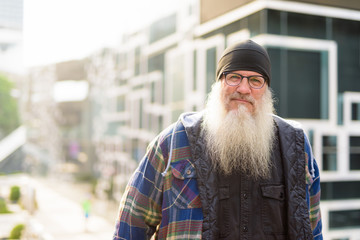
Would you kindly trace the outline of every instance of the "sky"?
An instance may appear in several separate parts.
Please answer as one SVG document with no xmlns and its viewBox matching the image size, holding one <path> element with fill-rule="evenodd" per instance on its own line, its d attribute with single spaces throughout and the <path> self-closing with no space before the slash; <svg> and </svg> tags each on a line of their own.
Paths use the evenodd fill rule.
<svg viewBox="0 0 360 240">
<path fill-rule="evenodd" d="M 71 0 L 24 0 L 24 28 L 23 32 L 24 46 L 24 64 L 26 68 L 35 66 L 44 65 L 75 59 L 80 59 L 90 55 L 103 47 L 119 45 L 121 36 L 124 32 L 131 32 L 144 26 L 165 15 L 177 6 L 177 0 Z"/>
</svg>

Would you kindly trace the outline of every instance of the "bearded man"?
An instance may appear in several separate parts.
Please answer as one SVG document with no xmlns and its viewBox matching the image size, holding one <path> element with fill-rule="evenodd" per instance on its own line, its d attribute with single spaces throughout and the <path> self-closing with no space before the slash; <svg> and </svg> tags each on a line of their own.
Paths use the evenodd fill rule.
<svg viewBox="0 0 360 240">
<path fill-rule="evenodd" d="M 218 63 L 216 75 L 217 79 L 213 86 L 204 111 L 197 113 L 188 113 L 181 115 L 179 120 L 161 133 L 152 141 L 145 156 L 129 182 L 120 204 L 119 214 L 113 239 L 262 239 L 322 239 L 319 202 L 320 196 L 320 182 L 318 169 L 308 140 L 303 130 L 292 122 L 286 121 L 273 114 L 273 101 L 270 85 L 270 59 L 265 49 L 253 41 L 249 40 L 227 47 Z"/>
</svg>

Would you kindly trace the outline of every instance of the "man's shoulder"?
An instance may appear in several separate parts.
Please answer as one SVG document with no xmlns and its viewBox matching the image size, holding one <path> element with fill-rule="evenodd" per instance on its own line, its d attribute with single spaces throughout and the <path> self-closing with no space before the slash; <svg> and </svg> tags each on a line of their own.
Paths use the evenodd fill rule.
<svg viewBox="0 0 360 240">
<path fill-rule="evenodd" d="M 180 115 L 177 121 L 171 124 L 167 127 L 161 131 L 155 139 L 161 143 L 162 144 L 169 144 L 172 136 L 175 135 L 177 139 L 186 136 L 186 134 L 181 134 L 184 133 L 186 128 L 190 128 L 198 124 L 201 120 L 203 115 L 202 112 L 187 112 Z"/>
<path fill-rule="evenodd" d="M 303 128 L 301 123 L 297 121 L 288 119 L 285 119 L 277 115 L 272 114 L 273 118 L 278 125 L 278 126 L 280 125 L 284 125 L 289 126 L 293 128 L 302 130 Z"/>
</svg>

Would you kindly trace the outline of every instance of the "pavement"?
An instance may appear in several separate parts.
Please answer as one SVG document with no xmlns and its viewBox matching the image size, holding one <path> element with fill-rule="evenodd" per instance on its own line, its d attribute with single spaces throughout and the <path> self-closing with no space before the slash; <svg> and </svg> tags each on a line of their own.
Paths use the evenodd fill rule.
<svg viewBox="0 0 360 240">
<path fill-rule="evenodd" d="M 112 234 L 114 230 L 114 223 L 117 210 L 116 204 L 95 199 L 91 199 L 93 210 L 90 214 L 90 218 L 86 219 L 81 203 L 89 196 L 88 190 L 83 186 L 70 183 L 54 179 L 35 179 L 28 177 L 24 177 L 20 182 L 15 176 L 12 180 L 1 176 L 0 183 L 2 188 L 5 182 L 9 185 L 16 184 L 34 189 L 37 205 L 37 209 L 32 212 L 26 211 L 20 208 L 16 209 L 13 214 L 0 214 L 0 238 L 5 237 L 16 224 L 21 223 L 25 223 L 27 227 L 25 235 L 27 240 L 101 240 L 112 239 Z"/>
</svg>

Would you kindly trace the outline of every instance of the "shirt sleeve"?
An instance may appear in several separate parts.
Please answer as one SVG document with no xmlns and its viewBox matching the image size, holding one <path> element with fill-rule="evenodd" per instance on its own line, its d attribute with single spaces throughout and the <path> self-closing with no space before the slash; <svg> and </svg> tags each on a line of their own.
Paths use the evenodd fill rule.
<svg viewBox="0 0 360 240">
<path fill-rule="evenodd" d="M 320 186 L 320 182 L 319 169 L 315 159 L 312 152 L 311 146 L 308 139 L 304 133 L 305 139 L 305 145 L 306 169 L 306 186 L 307 188 L 306 195 L 309 212 L 311 227 L 313 234 L 315 240 L 323 240 L 322 231 L 322 225 L 320 207 L 320 193 L 321 195 Z"/>
<path fill-rule="evenodd" d="M 149 239 L 154 233 L 161 220 L 161 205 L 163 178 L 160 171 L 164 169 L 164 160 L 161 148 L 158 144 L 158 139 L 149 145 L 149 146 L 146 154 L 131 178 L 125 190 L 120 203 L 118 216 L 116 222 L 116 228 L 113 236 L 113 240 L 126 239 Z"/>
</svg>

